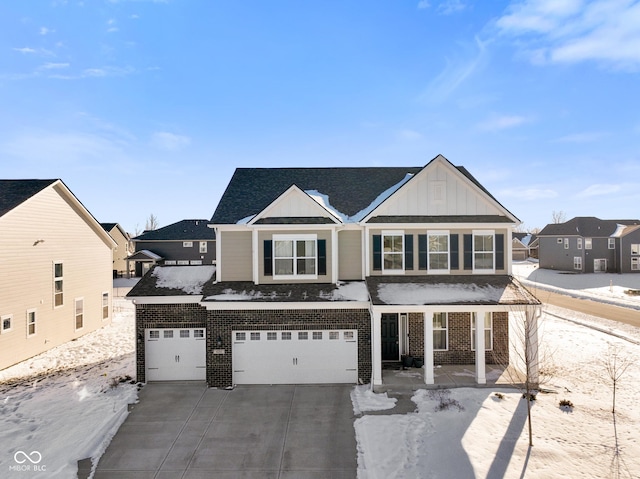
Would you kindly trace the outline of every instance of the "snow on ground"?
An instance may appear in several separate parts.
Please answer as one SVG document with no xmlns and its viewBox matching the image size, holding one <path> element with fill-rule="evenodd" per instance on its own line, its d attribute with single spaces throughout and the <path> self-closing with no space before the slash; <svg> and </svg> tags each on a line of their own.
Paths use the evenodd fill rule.
<svg viewBox="0 0 640 479">
<path fill-rule="evenodd" d="M 134 313 L 130 301 L 115 297 L 113 303 L 114 311 L 112 324 L 55 348 L 0 372 L 0 451 L 0 477 L 42 477 L 75 478 L 77 474 L 77 461 L 86 458 L 99 458 L 128 413 L 127 405 L 137 401 L 137 386 L 131 383 L 135 375 Z"/>
<path fill-rule="evenodd" d="M 508 388 L 463 388 L 440 391 L 418 390 L 411 399 L 416 403 L 416 412 L 400 415 L 363 415 L 355 421 L 358 450 L 358 479 L 397 478 L 612 478 L 640 478 L 640 411 L 635 401 L 640 394 L 640 332 L 638 328 L 549 306 L 541 319 L 541 336 L 545 350 L 552 351 L 552 356 L 542 367 L 550 373 L 543 386 L 549 393 L 540 393 L 532 404 L 533 448 L 528 447 L 527 413 L 526 402 L 519 391 Z M 610 278 L 583 278 L 585 291 L 576 291 L 571 282 L 577 275 L 568 275 L 569 281 L 525 264 L 530 272 L 537 271 L 538 281 L 545 279 L 554 288 L 571 288 L 575 294 L 594 299 L 602 297 L 611 302 L 640 304 L 636 298 L 616 297 L 608 292 Z M 619 382 L 616 395 L 616 415 L 612 414 L 612 386 L 603 361 L 610 355 L 611 347 L 632 363 Z M 629 289 L 640 279 L 624 277 L 630 275 L 611 275 L 615 285 Z M 367 405 L 365 395 L 360 395 L 358 406 L 361 411 L 376 410 L 376 397 Z M 574 408 L 560 408 L 560 400 L 570 401 Z M 526 275 L 522 270 L 515 274 Z"/>
</svg>

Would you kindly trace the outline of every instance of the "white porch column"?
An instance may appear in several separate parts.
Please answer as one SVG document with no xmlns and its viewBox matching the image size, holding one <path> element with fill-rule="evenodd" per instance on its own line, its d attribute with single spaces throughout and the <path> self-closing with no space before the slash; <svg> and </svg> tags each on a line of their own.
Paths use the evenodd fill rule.
<svg viewBox="0 0 640 479">
<path fill-rule="evenodd" d="M 371 381 L 373 386 L 379 386 L 383 384 L 382 379 L 381 338 L 381 313 L 378 311 L 372 311 L 371 316 L 372 326 L 371 324 L 372 338 L 372 377 Z"/>
<path fill-rule="evenodd" d="M 477 384 L 486 384 L 485 346 L 485 337 L 484 332 L 485 328 L 484 323 L 484 312 L 478 311 L 470 314 L 476 314 L 475 327 L 476 325 L 475 334 L 476 353 L 475 358 L 475 366 L 476 380 Z"/>
<path fill-rule="evenodd" d="M 253 228 L 252 233 L 252 272 L 253 280 L 254 284 L 259 285 L 259 251 L 258 230 Z"/>
<path fill-rule="evenodd" d="M 424 375 L 425 384 L 431 385 L 435 383 L 434 378 L 434 364 L 433 341 L 433 311 L 426 311 L 423 313 L 424 321 L 424 366 L 425 370 Z"/>
<path fill-rule="evenodd" d="M 538 344 L 538 325 L 539 307 L 528 307 L 526 311 L 526 322 L 525 326 L 526 346 L 526 358 L 529 365 L 529 371 L 530 383 L 537 384 L 539 380 Z"/>
<path fill-rule="evenodd" d="M 338 233 L 335 227 L 331 231 L 331 270 L 332 268 L 331 278 L 332 284 L 336 284 L 338 280 L 338 268 L 339 246 Z"/>
</svg>

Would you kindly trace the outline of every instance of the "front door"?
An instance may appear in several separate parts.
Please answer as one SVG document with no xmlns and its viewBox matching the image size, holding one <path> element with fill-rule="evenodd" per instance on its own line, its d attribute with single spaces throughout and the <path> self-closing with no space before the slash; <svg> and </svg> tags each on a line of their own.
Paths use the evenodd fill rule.
<svg viewBox="0 0 640 479">
<path fill-rule="evenodd" d="M 384 361 L 399 361 L 399 346 L 398 323 L 398 315 L 394 313 L 383 313 L 381 316 L 381 337 L 382 359 Z"/>
</svg>

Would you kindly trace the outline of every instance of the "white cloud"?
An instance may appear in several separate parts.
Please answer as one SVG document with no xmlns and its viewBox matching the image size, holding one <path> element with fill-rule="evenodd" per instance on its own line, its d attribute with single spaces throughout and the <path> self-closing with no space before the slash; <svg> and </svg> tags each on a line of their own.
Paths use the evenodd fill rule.
<svg viewBox="0 0 640 479">
<path fill-rule="evenodd" d="M 71 65 L 68 63 L 59 63 L 47 62 L 39 67 L 39 70 L 46 70 L 63 69 L 67 68 Z"/>
<path fill-rule="evenodd" d="M 13 48 L 14 51 L 17 51 L 24 54 L 36 53 L 36 50 L 28 47 L 25 47 L 21 48 Z"/>
<path fill-rule="evenodd" d="M 424 137 L 422 134 L 414 130 L 406 129 L 404 129 L 397 132 L 397 137 L 403 140 L 415 141 L 420 139 Z"/>
<path fill-rule="evenodd" d="M 428 0 L 422 0 L 418 2 L 417 8 L 420 9 L 428 9 L 430 6 L 430 4 Z"/>
<path fill-rule="evenodd" d="M 443 15 L 448 15 L 452 14 L 457 13 L 467 8 L 467 5 L 460 0 L 447 0 L 442 2 L 438 5 L 437 12 Z"/>
<path fill-rule="evenodd" d="M 635 0 L 597 0 L 588 2 L 583 0 L 526 0 L 514 3 L 507 9 L 507 13 L 497 20 L 496 26 L 502 34 L 519 38 L 519 43 L 533 63 L 577 63 L 585 61 L 596 61 L 616 68 L 629 69 L 640 69 L 640 2 Z"/>
<path fill-rule="evenodd" d="M 504 115 L 502 116 L 495 116 L 488 119 L 481 123 L 477 126 L 479 130 L 486 131 L 498 131 L 506 129 L 515 127 L 523 124 L 529 121 L 526 117 L 521 116 L 509 115 Z"/>
<path fill-rule="evenodd" d="M 151 145 L 162 150 L 173 151 L 177 151 L 187 147 L 191 143 L 191 139 L 187 136 L 179 135 L 167 132 L 157 132 L 152 135 L 151 141 Z"/>
<path fill-rule="evenodd" d="M 609 135 L 605 132 L 583 132 L 564 136 L 557 139 L 556 142 L 567 143 L 588 143 L 598 141 Z"/>
<path fill-rule="evenodd" d="M 585 198 L 589 197 L 611 195 L 609 194 L 618 193 L 622 189 L 621 185 L 615 184 L 595 184 L 588 187 L 582 191 L 577 194 L 577 198 Z"/>
<path fill-rule="evenodd" d="M 39 31 L 39 34 L 44 36 L 45 35 L 56 32 L 55 31 L 55 30 L 45 27 L 41 27 Z"/>
<path fill-rule="evenodd" d="M 528 187 L 530 188 L 518 188 L 508 189 L 500 191 L 499 196 L 518 198 L 528 201 L 533 201 L 543 199 L 555 198 L 559 196 L 556 190 L 545 188 Z"/>
</svg>

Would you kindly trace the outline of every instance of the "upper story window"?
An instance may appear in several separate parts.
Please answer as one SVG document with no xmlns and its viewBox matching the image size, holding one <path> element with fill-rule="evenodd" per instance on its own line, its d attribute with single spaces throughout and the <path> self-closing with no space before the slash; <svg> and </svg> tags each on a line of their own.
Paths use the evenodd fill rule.
<svg viewBox="0 0 640 479">
<path fill-rule="evenodd" d="M 564 238 L 564 249 L 569 249 L 569 238 Z"/>
<path fill-rule="evenodd" d="M 63 292 L 63 263 L 54 263 L 54 307 L 62 306 L 64 297 Z"/>
<path fill-rule="evenodd" d="M 84 317 L 84 301 L 81 297 L 75 300 L 75 329 L 77 330 L 83 328 L 84 324 L 83 315 Z"/>
<path fill-rule="evenodd" d="M 301 235 L 297 236 L 285 235 L 274 235 L 273 240 L 273 277 L 313 277 L 317 276 L 317 239 L 316 235 Z"/>
<path fill-rule="evenodd" d="M 199 244 L 199 252 L 202 253 L 207 253 L 207 242 L 205 241 L 200 241 Z"/>
<path fill-rule="evenodd" d="M 383 272 L 396 272 L 404 270 L 404 234 L 400 231 L 389 231 L 382 234 L 382 268 Z"/>
<path fill-rule="evenodd" d="M 37 321 L 36 312 L 35 308 L 27 311 L 27 338 L 36 334 L 36 325 Z"/>
<path fill-rule="evenodd" d="M 577 238 L 577 249 L 581 250 L 583 247 L 583 239 L 581 238 Z"/>
<path fill-rule="evenodd" d="M 478 231 L 473 233 L 473 270 L 480 272 L 491 272 L 495 271 L 494 238 L 494 233 L 487 231 Z"/>
<path fill-rule="evenodd" d="M 450 267 L 449 256 L 449 232 L 443 232 L 432 232 L 428 233 L 428 249 L 427 253 L 428 257 L 428 268 L 430 272 L 448 272 Z"/>
<path fill-rule="evenodd" d="M 640 244 L 631 244 L 631 254 L 634 255 L 640 255 Z"/>
<path fill-rule="evenodd" d="M 613 250 L 611 249 L 615 249 L 615 238 L 609 238 L 608 241 L 608 249 Z"/>
<path fill-rule="evenodd" d="M 590 250 L 592 249 L 592 238 L 586 238 L 584 239 L 585 245 L 585 249 Z"/>
<path fill-rule="evenodd" d="M 108 318 L 109 316 L 109 293 L 107 292 L 103 292 L 102 295 L 102 318 L 103 320 Z"/>
<path fill-rule="evenodd" d="M 191 241 L 183 241 L 183 247 L 185 248 L 189 248 L 193 247 L 193 242 Z"/>
</svg>

